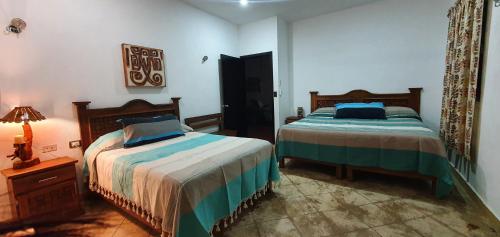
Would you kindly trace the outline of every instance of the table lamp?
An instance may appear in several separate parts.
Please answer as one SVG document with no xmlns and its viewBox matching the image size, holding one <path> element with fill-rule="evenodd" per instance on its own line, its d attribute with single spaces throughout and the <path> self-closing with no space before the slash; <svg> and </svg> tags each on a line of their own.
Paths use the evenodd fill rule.
<svg viewBox="0 0 500 237">
<path fill-rule="evenodd" d="M 31 127 L 28 121 L 40 121 L 46 119 L 41 113 L 34 109 L 30 106 L 24 106 L 20 107 L 16 107 L 10 112 L 1 119 L 0 121 L 4 123 L 17 123 L 24 122 L 23 126 L 24 136 L 16 136 L 14 139 L 14 146 L 16 150 L 15 154 L 9 157 L 20 158 L 21 161 L 14 162 L 13 169 L 19 169 L 29 167 L 40 163 L 39 158 L 33 158 L 32 145 L 33 135 Z"/>
</svg>

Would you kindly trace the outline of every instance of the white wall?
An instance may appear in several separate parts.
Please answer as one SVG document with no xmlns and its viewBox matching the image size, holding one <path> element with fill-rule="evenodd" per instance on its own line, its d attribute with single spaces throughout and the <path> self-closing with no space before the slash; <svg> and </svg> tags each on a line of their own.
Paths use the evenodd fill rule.
<svg viewBox="0 0 500 237">
<path fill-rule="evenodd" d="M 57 143 L 58 151 L 39 155 L 43 159 L 66 155 L 81 159 L 80 149 L 68 150 L 68 141 L 80 139 L 74 111 L 71 102 L 81 100 L 91 100 L 93 107 L 116 106 L 135 98 L 143 98 L 155 103 L 168 103 L 171 96 L 181 96 L 181 116 L 185 117 L 220 112 L 220 104 L 218 58 L 221 53 L 231 55 L 238 54 L 237 46 L 238 42 L 237 26 L 226 21 L 203 12 L 176 0 L 149 0 L 145 1 L 125 0 L 75 0 L 71 1 L 59 0 L 0 0 L 0 29 L 4 27 L 14 17 L 22 17 L 27 23 L 27 29 L 20 36 L 0 34 L 0 117 L 17 105 L 31 105 L 45 115 L 48 120 L 32 124 L 35 136 L 34 148 Z M 125 89 L 120 44 L 124 42 L 163 49 L 165 53 L 166 64 L 167 87 L 163 89 Z M 3 157 L 12 152 L 12 136 L 22 133 L 20 124 L 0 124 L 0 157 Z M 5 179 L 0 178 L 0 221 L 10 218 L 6 193 Z M 8 159 L 1 158 L 0 168 L 6 168 L 12 165 Z M 201 59 L 205 54 L 210 58 L 205 64 L 201 64 Z"/>
<path fill-rule="evenodd" d="M 291 109 L 291 97 L 290 99 L 291 92 L 289 70 L 289 24 L 282 19 L 278 18 L 278 52 L 279 82 L 280 88 L 279 95 L 280 111 L 280 116 L 279 120 L 280 124 L 284 124 L 286 117 L 291 115 L 293 113 Z"/>
<path fill-rule="evenodd" d="M 487 40 L 486 62 L 483 80 L 483 95 L 481 99 L 481 107 L 479 125 L 477 168 L 471 173 L 470 180 L 470 184 L 487 205 L 496 215 L 500 220 L 500 173 L 498 170 L 500 166 L 500 148 L 498 144 L 498 137 L 500 133 L 500 112 L 498 108 L 500 84 L 500 7 L 490 9 L 491 16 L 489 36 Z M 494 2 L 490 0 L 490 7 Z"/>
<path fill-rule="evenodd" d="M 272 17 L 263 20 L 247 24 L 241 25 L 238 26 L 239 32 L 238 36 L 239 42 L 239 56 L 255 54 L 266 52 L 272 52 L 273 68 L 273 79 L 274 91 L 278 91 L 279 85 L 279 74 L 278 39 L 278 17 Z M 274 101 L 275 127 L 275 133 L 279 128 L 280 124 L 280 102 L 279 98 L 275 98 Z"/>
<path fill-rule="evenodd" d="M 447 12 L 453 0 L 384 0 L 346 10 L 299 21 L 292 24 L 291 53 L 292 57 L 293 109 L 301 105 L 309 113 L 310 101 L 309 91 L 319 90 L 320 94 L 334 94 L 345 93 L 354 89 L 367 89 L 373 92 L 384 93 L 407 92 L 408 87 L 424 87 L 422 102 L 422 115 L 425 122 L 436 130 L 439 126 L 443 73 L 444 73 L 445 51 L 448 25 Z"/>
</svg>

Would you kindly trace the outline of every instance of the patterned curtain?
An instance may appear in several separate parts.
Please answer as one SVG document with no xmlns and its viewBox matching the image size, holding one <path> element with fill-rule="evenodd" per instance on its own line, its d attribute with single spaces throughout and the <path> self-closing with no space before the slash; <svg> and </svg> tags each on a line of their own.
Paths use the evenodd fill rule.
<svg viewBox="0 0 500 237">
<path fill-rule="evenodd" d="M 456 152 L 467 160 L 471 160 L 471 144 L 476 98 L 479 76 L 481 42 L 484 4 L 483 0 L 458 0 L 454 7 L 449 10 L 448 16 L 450 21 L 449 26 L 446 61 L 446 71 L 444 79 L 444 87 L 440 131 L 441 138 L 443 138 L 448 149 Z"/>
</svg>

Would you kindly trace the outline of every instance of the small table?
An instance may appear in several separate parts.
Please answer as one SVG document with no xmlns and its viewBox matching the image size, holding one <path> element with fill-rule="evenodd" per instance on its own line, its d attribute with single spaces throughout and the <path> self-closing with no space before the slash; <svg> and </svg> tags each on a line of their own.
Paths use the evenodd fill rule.
<svg viewBox="0 0 500 237">
<path fill-rule="evenodd" d="M 29 223 L 55 221 L 62 220 L 82 213 L 82 209 L 76 177 L 76 173 L 75 164 L 77 160 L 67 157 L 61 157 L 55 159 L 44 161 L 37 165 L 27 168 L 15 170 L 11 168 L 0 171 L 7 179 L 7 183 L 10 201 L 12 206 L 12 214 L 15 221 L 19 221 L 25 224 Z"/>
<path fill-rule="evenodd" d="M 303 119 L 303 117 L 294 116 L 290 116 L 286 118 L 285 123 L 286 124 L 287 124 L 297 121 L 301 119 Z"/>
</svg>

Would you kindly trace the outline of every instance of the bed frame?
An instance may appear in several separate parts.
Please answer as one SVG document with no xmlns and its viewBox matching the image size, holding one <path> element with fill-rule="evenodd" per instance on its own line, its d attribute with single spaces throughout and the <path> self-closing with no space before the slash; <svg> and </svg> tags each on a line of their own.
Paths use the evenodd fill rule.
<svg viewBox="0 0 500 237">
<path fill-rule="evenodd" d="M 88 109 L 90 101 L 73 102 L 76 108 L 80 129 L 82 145 L 82 151 L 85 151 L 91 143 L 104 134 L 115 131 L 122 128 L 121 124 L 116 122 L 116 119 L 132 117 L 148 117 L 169 114 L 173 114 L 180 118 L 179 103 L 180 97 L 172 97 L 172 103 L 164 104 L 152 104 L 144 100 L 138 99 L 130 101 L 119 107 L 113 107 L 93 109 Z M 147 215 L 137 213 L 127 208 L 123 200 L 117 200 L 112 198 L 104 192 L 96 192 L 90 191 L 135 219 L 147 227 L 159 233 L 165 234 L 165 236 L 170 236 L 169 233 L 162 233 L 161 225 L 155 225 L 148 221 Z M 216 225 L 221 227 L 219 231 L 214 229 L 213 236 L 223 236 L 224 231 L 229 227 L 223 219 Z M 248 205 L 248 209 L 241 208 L 242 213 L 237 214 L 244 215 L 253 209 L 255 204 L 262 200 L 258 200 L 249 200 L 245 201 Z M 266 196 L 272 192 L 272 186 L 269 186 L 267 194 L 262 194 L 262 197 Z M 141 208 L 137 208 L 138 213 L 142 212 Z M 239 222 L 241 218 L 234 222 Z M 161 223 L 161 219 L 158 221 Z"/>
<path fill-rule="evenodd" d="M 173 114 L 180 118 L 179 103 L 180 97 L 172 97 L 172 103 L 164 104 L 152 104 L 144 100 L 138 99 L 130 101 L 119 107 L 113 107 L 93 109 L 88 109 L 90 101 L 72 102 L 76 107 L 81 136 L 82 146 L 82 151 L 85 151 L 91 143 L 104 134 L 115 131 L 122 128 L 122 125 L 116 121 L 117 119 L 131 117 L 143 117 L 169 114 Z M 95 192 L 99 196 L 112 205 L 120 209 L 153 230 L 157 232 L 161 233 L 161 228 L 159 229 L 151 224 L 147 219 L 128 209 L 118 204 L 113 200 L 105 195 Z"/>
<path fill-rule="evenodd" d="M 420 114 L 420 104 L 422 88 L 409 88 L 409 93 L 400 93 L 378 94 L 369 92 L 365 90 L 354 90 L 345 94 L 337 95 L 320 95 L 318 91 L 310 91 L 311 101 L 311 112 L 323 107 L 332 107 L 338 103 L 342 103 L 361 102 L 365 103 L 370 102 L 383 102 L 385 106 L 399 106 L 410 107 Z M 422 175 L 416 172 L 401 172 L 391 171 L 379 168 L 361 167 L 345 165 L 348 180 L 354 181 L 354 171 L 361 171 L 389 175 L 427 180 L 431 182 L 432 186 L 432 192 L 435 193 L 436 189 L 436 183 L 437 179 L 435 177 Z M 336 178 L 343 178 L 343 169 L 341 165 L 327 164 L 336 168 Z M 317 163 L 319 162 L 293 157 L 286 157 L 286 159 L 303 161 Z M 280 161 L 280 167 L 285 167 L 285 158 Z"/>
</svg>

